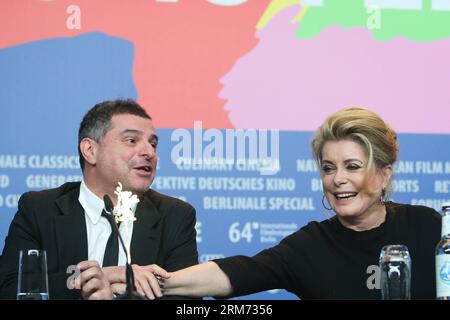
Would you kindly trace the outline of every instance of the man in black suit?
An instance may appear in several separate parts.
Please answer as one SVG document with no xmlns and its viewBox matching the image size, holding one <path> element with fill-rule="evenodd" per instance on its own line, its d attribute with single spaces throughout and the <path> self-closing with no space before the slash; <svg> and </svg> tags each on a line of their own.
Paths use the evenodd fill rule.
<svg viewBox="0 0 450 320">
<path fill-rule="evenodd" d="M 114 193 L 119 181 L 125 190 L 137 195 L 140 200 L 135 209 L 135 217 L 129 242 L 132 262 L 138 292 L 152 299 L 161 296 L 154 263 L 171 272 L 198 263 L 195 226 L 195 209 L 183 201 L 163 195 L 148 188 L 155 177 L 157 161 L 156 151 L 158 140 L 151 118 L 141 106 L 132 100 L 115 100 L 98 103 L 85 115 L 78 131 L 80 163 L 83 173 L 83 182 L 67 183 L 55 189 L 26 193 L 20 198 L 17 212 L 12 222 L 6 239 L 0 266 L 0 298 L 15 299 L 17 288 L 17 277 L 19 249 L 45 249 L 47 253 L 50 299 L 107 299 L 113 297 L 113 288 L 122 288 L 125 281 L 125 253 L 120 248 L 117 260 L 119 266 L 105 266 L 104 261 L 105 250 L 112 227 L 102 213 L 104 195 L 109 195 L 115 205 L 118 197 Z M 73 282 L 72 271 L 76 264 L 82 274 Z"/>
</svg>

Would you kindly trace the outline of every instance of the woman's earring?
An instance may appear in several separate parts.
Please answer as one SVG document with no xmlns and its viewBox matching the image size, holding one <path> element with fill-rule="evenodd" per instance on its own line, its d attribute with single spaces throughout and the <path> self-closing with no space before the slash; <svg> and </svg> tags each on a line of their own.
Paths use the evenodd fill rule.
<svg viewBox="0 0 450 320">
<path fill-rule="evenodd" d="M 326 198 L 324 194 L 323 195 L 322 200 L 322 204 L 325 209 L 328 210 L 333 210 L 332 206 L 330 204 L 330 207 L 327 207 L 325 204 L 325 198 Z"/>
<path fill-rule="evenodd" d="M 383 206 L 386 202 L 386 190 L 387 189 L 383 188 L 380 196 L 380 202 Z"/>
</svg>

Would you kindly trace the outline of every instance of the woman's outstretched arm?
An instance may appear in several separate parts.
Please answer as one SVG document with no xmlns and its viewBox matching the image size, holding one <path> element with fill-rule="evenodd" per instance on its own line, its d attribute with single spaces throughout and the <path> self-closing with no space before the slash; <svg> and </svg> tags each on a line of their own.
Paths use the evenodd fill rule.
<svg viewBox="0 0 450 320">
<path fill-rule="evenodd" d="M 174 295 L 194 297 L 212 296 L 217 297 L 230 295 L 233 290 L 229 278 L 215 262 L 210 261 L 208 262 L 196 265 L 170 273 L 169 278 L 161 280 L 163 287 L 163 295 Z"/>
</svg>

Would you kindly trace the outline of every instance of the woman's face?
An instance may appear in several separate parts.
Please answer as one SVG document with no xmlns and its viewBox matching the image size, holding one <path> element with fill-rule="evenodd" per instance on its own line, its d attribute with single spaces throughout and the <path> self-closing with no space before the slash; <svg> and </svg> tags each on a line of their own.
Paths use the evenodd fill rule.
<svg viewBox="0 0 450 320">
<path fill-rule="evenodd" d="M 379 200 L 382 192 L 388 185 L 390 177 L 392 173 L 392 166 L 389 165 L 382 169 L 374 169 L 368 174 L 367 181 L 367 189 L 364 185 L 368 160 L 364 147 L 358 143 L 350 140 L 326 141 L 322 151 L 322 161 L 320 170 L 323 184 L 324 193 L 331 206 L 344 226 L 357 230 L 366 230 L 380 225 L 385 220 L 385 209 Z"/>
</svg>

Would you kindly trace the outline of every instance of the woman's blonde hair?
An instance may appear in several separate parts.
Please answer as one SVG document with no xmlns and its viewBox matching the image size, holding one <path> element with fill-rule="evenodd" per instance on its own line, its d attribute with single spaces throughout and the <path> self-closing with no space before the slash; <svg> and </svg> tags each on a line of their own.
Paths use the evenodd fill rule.
<svg viewBox="0 0 450 320">
<path fill-rule="evenodd" d="M 312 148 L 314 157 L 320 168 L 322 160 L 322 151 L 325 143 L 329 141 L 350 140 L 359 143 L 365 149 L 368 160 L 366 168 L 367 174 L 375 168 L 381 169 L 388 165 L 393 165 L 397 158 L 399 148 L 396 134 L 390 126 L 384 122 L 382 118 L 375 113 L 364 108 L 358 108 L 349 108 L 338 111 L 327 117 L 325 121 L 318 129 L 312 141 Z"/>
</svg>

